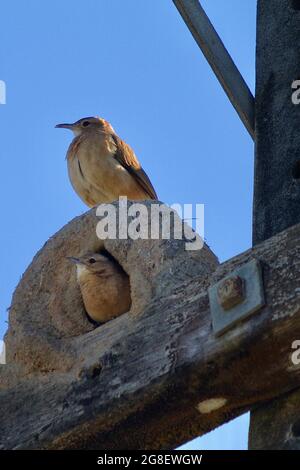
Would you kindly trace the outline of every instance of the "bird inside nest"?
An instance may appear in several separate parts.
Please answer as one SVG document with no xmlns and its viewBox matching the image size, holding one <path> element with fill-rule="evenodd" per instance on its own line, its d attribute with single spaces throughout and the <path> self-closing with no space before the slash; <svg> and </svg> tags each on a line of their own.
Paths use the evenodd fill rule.
<svg viewBox="0 0 300 470">
<path fill-rule="evenodd" d="M 119 264 L 110 256 L 98 253 L 88 253 L 80 257 L 68 257 L 68 259 L 76 265 L 77 279 L 81 292 L 85 308 L 88 315 L 94 322 L 100 323 L 104 323 L 129 311 L 131 306 L 130 284 L 128 276 Z"/>
<path fill-rule="evenodd" d="M 59 124 L 55 127 L 72 130 L 75 136 L 67 152 L 67 161 L 69 178 L 75 191 L 84 202 L 90 207 L 103 203 L 107 203 L 117 200 L 121 195 L 133 200 L 157 200 L 157 194 L 149 178 L 141 166 L 133 150 L 115 132 L 112 126 L 105 119 L 98 117 L 87 117 L 70 124 Z"/>
</svg>

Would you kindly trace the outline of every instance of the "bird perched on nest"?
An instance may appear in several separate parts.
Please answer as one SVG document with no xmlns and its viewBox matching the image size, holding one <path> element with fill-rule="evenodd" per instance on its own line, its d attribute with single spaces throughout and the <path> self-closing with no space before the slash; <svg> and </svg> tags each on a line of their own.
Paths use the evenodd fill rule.
<svg viewBox="0 0 300 470">
<path fill-rule="evenodd" d="M 73 257 L 68 257 L 68 259 L 76 264 L 77 268 L 77 279 L 81 292 L 86 311 L 91 319 L 102 324 L 128 311 L 131 305 L 130 286 L 128 276 L 121 267 L 114 259 L 98 253 L 88 253 L 83 256 L 77 258 Z"/>
<path fill-rule="evenodd" d="M 141 166 L 131 147 L 118 137 L 111 125 L 104 119 L 97 117 L 86 117 L 72 124 L 58 124 L 56 128 L 64 128 L 72 130 L 75 136 L 67 152 L 68 173 L 73 187 L 82 200 L 90 207 L 103 203 L 112 202 L 122 196 L 126 196 L 132 200 L 143 200 L 150 199 L 157 200 L 157 195 L 147 175 Z"/>
</svg>

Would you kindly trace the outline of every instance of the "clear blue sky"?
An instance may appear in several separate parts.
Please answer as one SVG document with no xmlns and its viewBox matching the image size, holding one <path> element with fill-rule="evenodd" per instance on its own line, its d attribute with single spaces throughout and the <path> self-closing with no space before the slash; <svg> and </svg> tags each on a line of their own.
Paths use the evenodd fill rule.
<svg viewBox="0 0 300 470">
<path fill-rule="evenodd" d="M 71 137 L 68 132 L 54 129 L 56 123 L 76 120 L 84 116 L 99 115 L 109 120 L 119 135 L 132 146 L 156 187 L 160 199 L 168 203 L 205 203 L 205 235 L 208 243 L 222 261 L 251 247 L 252 190 L 253 180 L 253 145 L 247 133 L 174 6 L 171 0 L 25 0 L 7 0 L 1 3 L 0 56 L 0 79 L 7 83 L 7 105 L 0 105 L 1 135 L 1 198 L 2 202 L 1 259 L 1 306 L 0 338 L 6 329 L 6 309 L 10 304 L 12 293 L 20 277 L 36 252 L 48 238 L 72 218 L 87 209 L 74 193 L 68 181 L 64 156 Z M 202 3 L 250 87 L 254 90 L 256 0 L 203 0 Z M 191 444 L 195 448 L 246 448 L 247 434 L 247 420 L 245 416 Z"/>
</svg>

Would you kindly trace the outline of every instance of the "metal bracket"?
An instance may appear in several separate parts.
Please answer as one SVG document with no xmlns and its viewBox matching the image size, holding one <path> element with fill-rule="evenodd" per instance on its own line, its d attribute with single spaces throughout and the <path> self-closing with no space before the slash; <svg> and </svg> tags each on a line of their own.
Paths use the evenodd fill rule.
<svg viewBox="0 0 300 470">
<path fill-rule="evenodd" d="M 208 289 L 210 305 L 212 317 L 213 330 L 216 336 L 219 336 L 260 309 L 264 304 L 264 294 L 261 267 L 258 260 L 254 259 L 234 271 L 214 285 Z"/>
</svg>

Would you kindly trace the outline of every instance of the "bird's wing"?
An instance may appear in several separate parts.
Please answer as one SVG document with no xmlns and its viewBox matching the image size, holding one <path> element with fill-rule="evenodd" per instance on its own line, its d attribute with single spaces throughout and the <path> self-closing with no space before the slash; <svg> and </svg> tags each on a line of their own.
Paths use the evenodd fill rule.
<svg viewBox="0 0 300 470">
<path fill-rule="evenodd" d="M 154 188 L 149 178 L 145 172 L 142 168 L 136 156 L 130 146 L 120 139 L 116 134 L 112 134 L 112 136 L 116 149 L 114 156 L 118 161 L 136 180 L 149 196 L 152 199 L 157 200 L 158 198 Z"/>
</svg>

